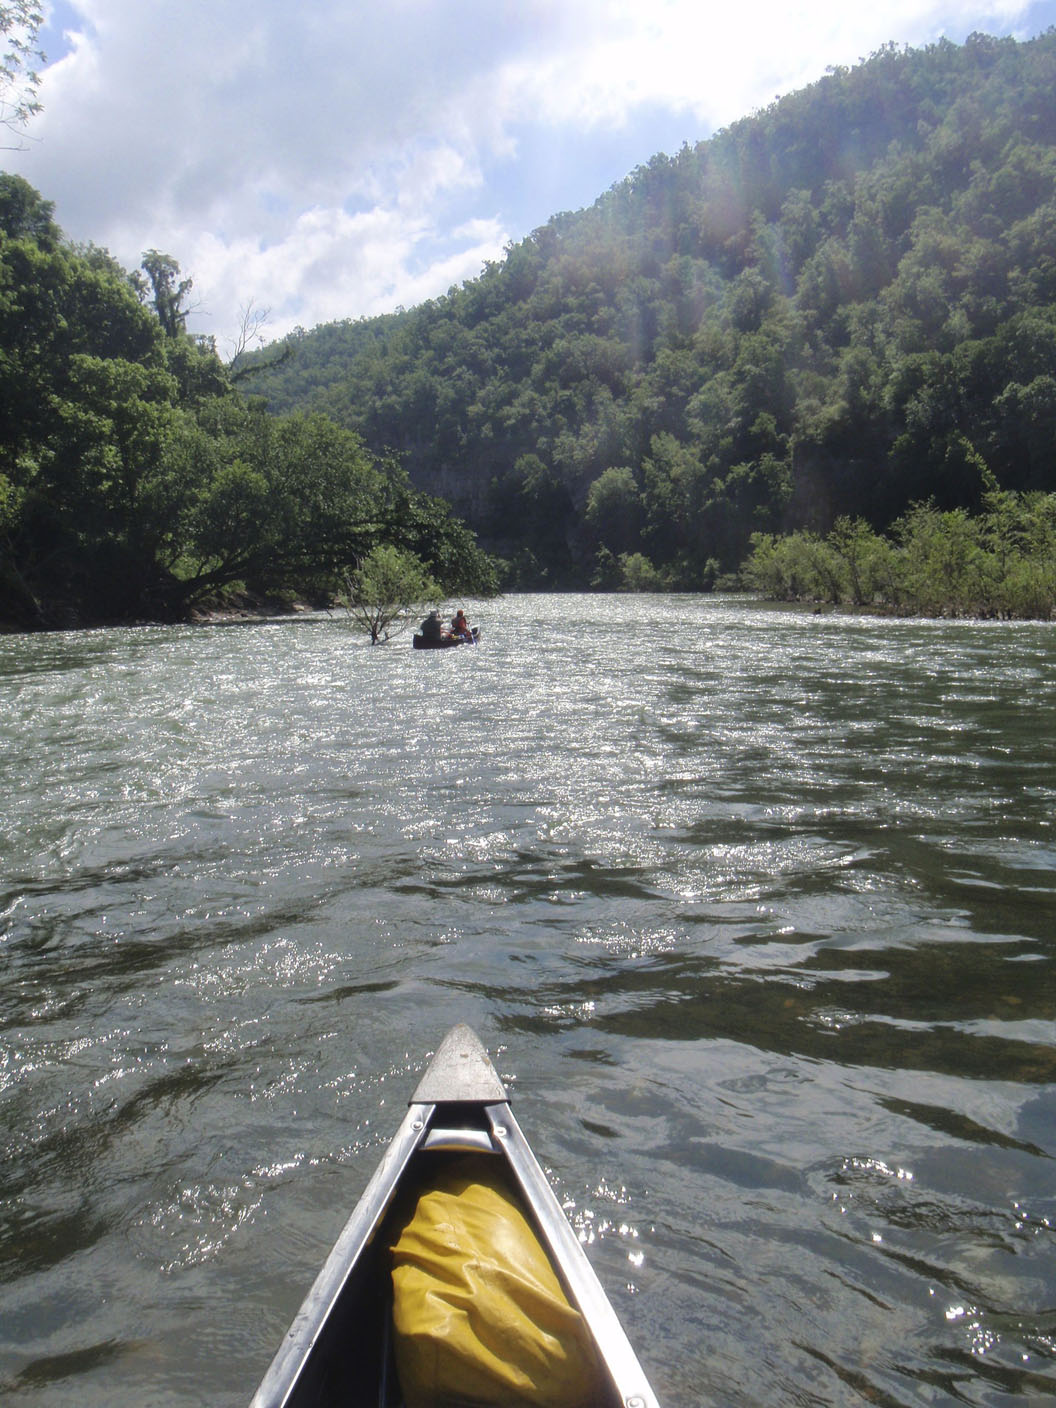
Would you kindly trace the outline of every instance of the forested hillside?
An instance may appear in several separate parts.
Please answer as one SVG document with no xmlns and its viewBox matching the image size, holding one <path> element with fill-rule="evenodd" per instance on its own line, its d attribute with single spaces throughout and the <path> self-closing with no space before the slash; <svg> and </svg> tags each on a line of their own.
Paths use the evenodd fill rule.
<svg viewBox="0 0 1056 1408">
<path fill-rule="evenodd" d="M 1056 490 L 1056 30 L 1026 44 L 974 35 L 961 47 L 944 41 L 921 51 L 884 50 L 856 68 L 838 71 L 696 146 L 651 160 L 583 212 L 557 215 L 465 287 L 408 312 L 297 333 L 294 357 L 254 386 L 276 411 L 310 407 L 358 433 L 373 452 L 396 451 L 417 486 L 445 495 L 510 563 L 513 586 L 619 585 L 635 580 L 701 589 L 743 562 L 753 530 L 827 529 L 844 514 L 883 529 L 915 502 L 933 498 L 938 508 L 977 507 L 986 483 L 1007 490 Z"/>
</svg>

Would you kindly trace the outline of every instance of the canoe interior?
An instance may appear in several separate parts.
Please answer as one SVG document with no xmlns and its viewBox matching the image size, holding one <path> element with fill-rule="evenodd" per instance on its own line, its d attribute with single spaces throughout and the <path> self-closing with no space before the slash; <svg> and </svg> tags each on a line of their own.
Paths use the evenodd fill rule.
<svg viewBox="0 0 1056 1408">
<path fill-rule="evenodd" d="M 459 1152 L 415 1150 L 404 1175 L 373 1236 L 348 1275 L 319 1334 L 301 1374 L 283 1408 L 364 1408 L 400 1408 L 403 1403 L 395 1370 L 391 1345 L 391 1284 L 389 1252 L 393 1224 L 408 1191 L 431 1185 L 439 1161 L 463 1157 Z M 444 1125 L 487 1131 L 488 1124 L 480 1105 L 448 1106 L 444 1112 Z M 595 1408 L 621 1408 L 622 1401 L 612 1386 Z M 525 1199 L 520 1200 L 530 1222 L 535 1220 Z"/>
</svg>

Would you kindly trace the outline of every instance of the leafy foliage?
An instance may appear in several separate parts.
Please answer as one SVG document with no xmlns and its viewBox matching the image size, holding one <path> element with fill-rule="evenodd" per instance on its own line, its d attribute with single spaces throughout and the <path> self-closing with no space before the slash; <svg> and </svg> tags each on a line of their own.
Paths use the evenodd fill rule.
<svg viewBox="0 0 1056 1408">
<path fill-rule="evenodd" d="M 1056 611 L 1056 494 L 1018 494 L 991 488 L 985 495 L 981 512 L 972 515 L 962 508 L 942 510 L 932 502 L 914 504 L 895 525 L 890 536 L 875 533 L 861 520 L 839 519 L 826 537 L 802 530 L 782 537 L 757 533 L 743 573 L 745 584 L 773 599 L 820 601 L 920 615 L 1050 619 Z"/>
<path fill-rule="evenodd" d="M 440 599 L 440 589 L 423 564 L 414 554 L 386 545 L 378 545 L 347 574 L 347 609 L 357 624 L 369 634 L 372 645 L 389 639 L 392 634 L 409 624 L 411 607 Z"/>
<path fill-rule="evenodd" d="M 885 529 L 916 501 L 933 500 L 939 513 L 980 508 L 986 471 L 1006 491 L 1051 492 L 1056 485 L 1056 104 L 1056 30 L 1026 44 L 974 34 L 962 47 L 943 41 L 918 51 L 886 47 L 856 68 L 841 69 L 698 145 L 650 160 L 582 213 L 557 215 L 468 284 L 407 313 L 325 326 L 292 339 L 297 354 L 253 383 L 276 412 L 312 407 L 357 432 L 374 453 L 398 452 L 416 485 L 444 495 L 507 563 L 513 585 L 561 587 L 606 580 L 621 556 L 642 556 L 670 586 L 705 588 L 740 564 L 755 533 L 828 532 L 841 517 Z"/>
<path fill-rule="evenodd" d="M 184 332 L 184 300 L 191 286 L 171 257 L 148 251 L 143 274 L 129 275 L 102 250 L 69 246 L 52 220 L 52 207 L 18 177 L 0 174 L 0 620 L 28 628 L 99 620 L 174 619 L 236 584 L 261 595 L 298 591 L 327 601 L 338 588 L 349 565 L 387 541 L 423 556 L 447 590 L 495 591 L 495 567 L 446 505 L 415 491 L 397 462 L 367 453 L 358 435 L 317 413 L 276 416 L 239 396 L 211 344 Z"/>
</svg>

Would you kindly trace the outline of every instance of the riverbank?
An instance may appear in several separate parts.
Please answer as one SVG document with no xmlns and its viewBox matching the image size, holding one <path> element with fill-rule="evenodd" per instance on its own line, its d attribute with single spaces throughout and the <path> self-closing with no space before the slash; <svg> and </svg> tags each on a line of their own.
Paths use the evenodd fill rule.
<svg viewBox="0 0 1056 1408">
<path fill-rule="evenodd" d="M 284 597 L 260 596 L 248 593 L 240 593 L 217 604 L 193 609 L 188 618 L 190 623 L 203 625 L 248 622 L 285 616 L 294 616 L 332 608 L 333 601 L 310 601 L 304 598 L 291 599 Z"/>
<path fill-rule="evenodd" d="M 299 597 L 259 595 L 247 592 L 237 592 L 206 605 L 196 606 L 176 622 L 149 615 L 122 617 L 95 617 L 87 615 L 66 604 L 45 606 L 36 621 L 0 619 L 0 635 L 39 634 L 136 626 L 153 626 L 176 623 L 198 625 L 247 623 L 284 616 L 294 616 L 332 608 L 333 601 L 313 601 Z"/>
</svg>

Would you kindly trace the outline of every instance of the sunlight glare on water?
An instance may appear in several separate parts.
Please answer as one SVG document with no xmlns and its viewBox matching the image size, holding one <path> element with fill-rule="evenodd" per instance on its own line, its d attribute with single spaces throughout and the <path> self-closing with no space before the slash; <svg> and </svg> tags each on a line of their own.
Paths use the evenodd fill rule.
<svg viewBox="0 0 1056 1408">
<path fill-rule="evenodd" d="M 373 650 L 337 615 L 242 627 L 154 628 L 0 639 L 0 754 L 3 766 L 0 1039 L 0 1398 L 32 1405 L 246 1404 L 446 1028 L 468 1020 L 489 1048 L 528 1134 L 665 1405 L 1033 1403 L 1056 1391 L 1054 913 L 1056 885 L 1056 635 L 1050 625 L 884 621 L 760 606 L 746 599 L 537 596 L 466 604 L 485 632 L 477 649 L 415 653 L 407 636 Z"/>
</svg>

